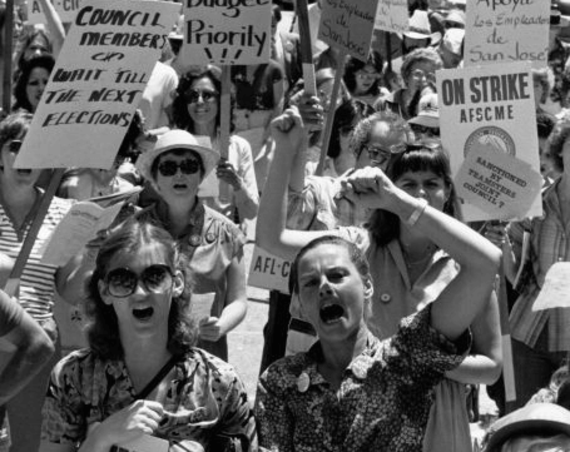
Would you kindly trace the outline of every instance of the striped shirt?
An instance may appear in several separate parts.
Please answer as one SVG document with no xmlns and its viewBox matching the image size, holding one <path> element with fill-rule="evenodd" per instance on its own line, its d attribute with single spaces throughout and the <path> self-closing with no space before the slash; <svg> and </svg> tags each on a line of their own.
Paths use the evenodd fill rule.
<svg viewBox="0 0 570 452">
<path fill-rule="evenodd" d="M 71 201 L 59 198 L 54 198 L 50 205 L 20 279 L 19 301 L 23 308 L 36 320 L 45 320 L 53 317 L 54 293 L 54 278 L 57 267 L 40 263 L 41 257 L 39 253 L 45 243 L 71 206 Z M 3 205 L 0 201 L 0 252 L 8 254 L 15 262 L 31 226 L 31 222 L 27 221 L 20 229 L 16 230 Z M 37 209 L 41 198 L 39 197 L 31 211 Z"/>
<path fill-rule="evenodd" d="M 559 184 L 560 178 L 543 192 L 543 217 L 525 220 L 511 224 L 509 228 L 509 235 L 517 262 L 521 263 L 521 251 L 524 231 L 530 231 L 530 252 L 528 257 L 532 263 L 532 274 L 513 307 L 510 316 L 511 336 L 533 348 L 544 327 L 548 328 L 548 351 L 570 351 L 570 310 L 560 308 L 537 311 L 532 311 L 532 306 L 538 295 L 545 280 L 546 273 L 555 262 L 570 262 L 570 227 L 563 224 L 559 200 L 556 190 Z"/>
</svg>

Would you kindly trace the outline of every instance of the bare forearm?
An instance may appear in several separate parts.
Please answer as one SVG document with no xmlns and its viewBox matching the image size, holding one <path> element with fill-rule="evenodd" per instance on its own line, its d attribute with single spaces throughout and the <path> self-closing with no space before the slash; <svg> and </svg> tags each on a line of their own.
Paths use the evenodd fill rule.
<svg viewBox="0 0 570 452">
<path fill-rule="evenodd" d="M 446 373 L 447 378 L 466 384 L 484 384 L 489 385 L 494 383 L 500 375 L 501 371 L 501 364 L 495 361 L 487 356 L 479 354 L 468 355 L 462 363 L 455 369 Z"/>
<path fill-rule="evenodd" d="M 247 301 L 239 299 L 232 302 L 224 308 L 220 317 L 220 326 L 224 335 L 231 331 L 239 325 L 243 320 L 247 312 Z"/>
</svg>

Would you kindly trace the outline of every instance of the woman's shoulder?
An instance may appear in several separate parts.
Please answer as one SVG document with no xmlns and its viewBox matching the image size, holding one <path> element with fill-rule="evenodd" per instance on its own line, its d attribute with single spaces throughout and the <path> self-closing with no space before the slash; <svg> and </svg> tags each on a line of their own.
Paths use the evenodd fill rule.
<svg viewBox="0 0 570 452">
<path fill-rule="evenodd" d="M 95 367 L 100 361 L 92 351 L 88 348 L 84 348 L 72 352 L 61 359 L 55 366 L 52 372 L 53 377 L 57 380 L 62 379 L 68 380 L 74 376 L 92 374 Z"/>
<path fill-rule="evenodd" d="M 213 224 L 217 226 L 221 232 L 236 239 L 243 239 L 243 233 L 235 223 L 221 213 L 207 206 L 204 206 L 205 210 L 205 217 L 204 221 L 205 231 L 207 235 Z"/>
<path fill-rule="evenodd" d="M 198 369 L 203 375 L 208 375 L 209 380 L 214 380 L 222 384 L 229 384 L 241 379 L 233 366 L 227 362 L 198 347 L 194 347 L 183 357 L 182 361 L 185 366 L 187 371 L 192 372 Z"/>
</svg>

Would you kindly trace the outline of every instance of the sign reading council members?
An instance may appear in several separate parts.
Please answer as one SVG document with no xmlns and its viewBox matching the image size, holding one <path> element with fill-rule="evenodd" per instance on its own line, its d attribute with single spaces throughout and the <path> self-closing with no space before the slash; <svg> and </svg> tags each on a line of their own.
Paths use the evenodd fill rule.
<svg viewBox="0 0 570 452">
<path fill-rule="evenodd" d="M 366 61 L 368 57 L 375 21 L 376 14 L 378 7 L 378 0 L 322 0 L 322 11 L 321 20 L 319 28 L 318 38 L 331 46 L 340 49 L 362 61 Z"/>
<path fill-rule="evenodd" d="M 152 1 L 120 0 L 86 0 L 77 14 L 33 118 L 32 124 L 15 163 L 18 168 L 63 168 L 72 166 L 98 168 L 110 168 L 159 55 L 179 12 L 179 7 L 176 3 Z"/>
<path fill-rule="evenodd" d="M 542 204 L 539 196 L 531 200 L 529 193 L 534 193 L 535 176 L 529 180 L 528 165 L 534 173 L 539 173 L 538 143 L 532 79 L 529 62 L 474 68 L 438 71 L 437 78 L 440 112 L 440 125 L 444 147 L 450 154 L 452 172 L 457 186 L 469 184 L 476 188 L 470 194 L 484 198 L 487 202 L 473 204 L 469 202 L 463 205 L 463 213 L 466 221 L 509 219 L 497 212 L 512 212 L 511 206 L 500 205 L 500 203 L 518 202 L 516 213 L 526 211 L 525 216 L 537 216 L 542 214 Z M 468 154 L 473 151 L 477 153 L 487 150 L 494 151 L 480 156 L 484 161 L 476 159 L 472 169 L 479 177 L 467 171 L 475 180 L 460 180 L 457 176 Z M 516 159 L 526 162 L 526 166 L 516 165 Z M 509 166 L 508 159 L 513 163 Z M 468 195 L 464 200 L 470 200 Z"/>
<path fill-rule="evenodd" d="M 182 48 L 183 61 L 188 64 L 248 65 L 266 63 L 270 57 L 271 31 L 271 12 L 272 4 L 271 0 L 184 0 L 184 13 L 186 24 L 184 28 L 184 40 Z"/>
<path fill-rule="evenodd" d="M 550 19 L 550 8 L 551 2 L 547 0 L 468 0 L 467 5 L 464 61 L 465 67 L 499 63 L 509 63 L 519 61 L 531 61 L 532 65 L 537 68 L 546 66 L 548 54 L 548 38 Z"/>
</svg>

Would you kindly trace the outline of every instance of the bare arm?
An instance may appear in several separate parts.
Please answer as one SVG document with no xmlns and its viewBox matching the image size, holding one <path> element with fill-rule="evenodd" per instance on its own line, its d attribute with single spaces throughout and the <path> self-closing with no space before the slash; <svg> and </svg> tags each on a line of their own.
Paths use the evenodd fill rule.
<svg viewBox="0 0 570 452">
<path fill-rule="evenodd" d="M 490 242 L 478 233 L 459 221 L 427 205 L 424 200 L 414 198 L 394 185 L 379 168 L 365 168 L 352 174 L 346 181 L 347 194 L 364 207 L 385 209 L 392 212 L 400 218 L 402 227 L 417 228 L 435 244 L 446 251 L 460 266 L 460 271 L 432 304 L 431 313 L 431 325 L 450 340 L 456 340 L 471 324 L 489 299 L 501 257 L 500 251 Z M 413 225 L 407 222 L 414 217 Z"/>
<path fill-rule="evenodd" d="M 306 135 L 303 122 L 297 108 L 293 106 L 272 122 L 272 132 L 276 147 L 274 157 L 260 204 L 259 214 L 257 224 L 257 240 L 259 245 L 266 250 L 283 258 L 292 260 L 300 248 L 315 238 L 332 233 L 328 231 L 299 231 L 286 229 L 285 224 L 287 213 L 287 189 L 297 153 L 306 143 Z"/>
<path fill-rule="evenodd" d="M 499 314 L 498 304 L 495 292 L 493 292 L 487 304 L 477 316 L 471 326 L 473 341 L 472 353 L 466 357 L 464 361 L 455 369 L 446 373 L 447 377 L 456 381 L 467 384 L 493 384 L 500 376 L 502 365 L 502 353 Z"/>
<path fill-rule="evenodd" d="M 8 401 L 28 384 L 30 380 L 34 377 L 49 360 L 53 354 L 55 349 L 51 340 L 39 324 L 26 312 L 22 312 L 21 320 L 19 324 L 4 336 L 0 337 L 0 341 L 16 349 L 0 376 L 0 405 L 4 405 Z M 10 303 L 18 303 L 14 299 L 4 301 Z M 2 297 L 8 297 L 3 292 Z"/>
<path fill-rule="evenodd" d="M 56 60 L 63 46 L 65 38 L 65 30 L 59 15 L 50 0 L 39 0 L 41 7 L 46 19 L 47 27 L 51 37 L 53 46 L 53 55 Z"/>
</svg>

